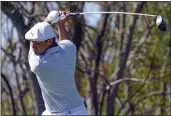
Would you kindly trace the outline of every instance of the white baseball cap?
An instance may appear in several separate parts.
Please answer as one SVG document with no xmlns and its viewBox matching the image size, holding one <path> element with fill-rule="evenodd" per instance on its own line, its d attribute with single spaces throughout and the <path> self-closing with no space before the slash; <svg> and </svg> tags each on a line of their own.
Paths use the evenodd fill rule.
<svg viewBox="0 0 171 116">
<path fill-rule="evenodd" d="M 25 35 L 25 39 L 32 41 L 44 41 L 51 38 L 55 37 L 55 33 L 54 33 L 52 28 L 50 24 L 45 22 L 40 22 L 38 23 L 31 28 Z"/>
</svg>

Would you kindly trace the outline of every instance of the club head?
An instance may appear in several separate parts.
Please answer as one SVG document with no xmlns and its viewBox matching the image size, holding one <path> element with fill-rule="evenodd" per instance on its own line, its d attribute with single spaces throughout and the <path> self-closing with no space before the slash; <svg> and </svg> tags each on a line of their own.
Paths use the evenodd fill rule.
<svg viewBox="0 0 171 116">
<path fill-rule="evenodd" d="M 156 19 L 156 23 L 158 27 L 161 31 L 166 31 L 167 28 L 166 23 L 164 20 L 164 18 L 162 16 L 158 15 Z"/>
</svg>

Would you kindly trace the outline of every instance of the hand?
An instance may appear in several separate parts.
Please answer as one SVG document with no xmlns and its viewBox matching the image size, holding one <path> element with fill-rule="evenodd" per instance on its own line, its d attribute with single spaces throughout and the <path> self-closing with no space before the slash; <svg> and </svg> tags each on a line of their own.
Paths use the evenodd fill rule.
<svg viewBox="0 0 171 116">
<path fill-rule="evenodd" d="M 59 21 L 60 15 L 59 11 L 51 11 L 48 15 L 44 21 L 45 22 L 52 24 L 53 24 Z"/>
<path fill-rule="evenodd" d="M 58 22 L 58 25 L 64 25 L 68 20 L 69 22 L 70 18 L 68 14 L 71 12 L 69 11 L 59 11 L 60 17 L 61 17 Z"/>
</svg>

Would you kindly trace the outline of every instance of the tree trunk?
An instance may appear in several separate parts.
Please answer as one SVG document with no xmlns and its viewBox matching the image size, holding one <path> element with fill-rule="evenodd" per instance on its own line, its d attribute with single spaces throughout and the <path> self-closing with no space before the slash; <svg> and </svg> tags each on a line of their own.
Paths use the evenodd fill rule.
<svg viewBox="0 0 171 116">
<path fill-rule="evenodd" d="M 123 74 L 125 67 L 127 59 L 128 58 L 131 46 L 133 33 L 135 28 L 136 22 L 138 18 L 136 15 L 133 20 L 133 21 L 132 25 L 131 25 L 129 30 L 128 41 L 126 45 L 126 48 L 124 53 L 123 58 L 120 59 L 119 70 L 117 71 L 116 80 L 121 79 L 123 76 Z M 111 88 L 109 95 L 107 98 L 107 115 L 114 115 L 114 108 L 115 110 L 114 103 L 115 105 L 114 101 L 117 94 L 118 89 L 119 85 L 120 84 L 116 84 L 115 86 Z M 135 12 L 140 12 L 142 10 L 144 3 L 143 1 L 140 5 L 138 5 Z"/>
</svg>

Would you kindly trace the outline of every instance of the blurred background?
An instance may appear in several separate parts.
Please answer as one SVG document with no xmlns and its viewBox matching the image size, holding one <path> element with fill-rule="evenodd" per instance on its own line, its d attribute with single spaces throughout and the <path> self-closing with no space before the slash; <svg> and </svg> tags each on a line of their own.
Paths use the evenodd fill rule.
<svg viewBox="0 0 171 116">
<path fill-rule="evenodd" d="M 106 2 L 83 2 L 74 1 L 72 2 L 31 2 L 33 1 L 25 2 L 1 2 L 1 85 L 1 115 L 40 115 L 45 109 L 37 79 L 35 75 L 30 70 L 28 63 L 28 58 L 29 42 L 24 39 L 25 33 L 35 24 L 44 20 L 45 18 L 51 10 L 69 10 L 72 12 L 84 12 L 107 11 L 135 12 L 151 14 L 158 14 L 163 16 L 167 24 L 167 31 L 163 32 L 158 29 L 154 17 L 135 16 L 131 15 L 105 14 L 95 14 L 73 17 L 67 24 L 73 41 L 77 47 L 77 60 L 75 76 L 76 85 L 82 97 L 90 115 L 171 115 L 171 35 L 170 31 L 171 25 L 171 2 Z M 57 25 L 52 26 L 58 37 L 57 29 Z"/>
</svg>

